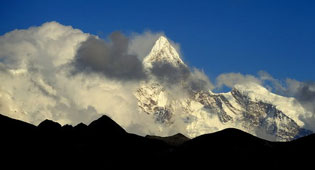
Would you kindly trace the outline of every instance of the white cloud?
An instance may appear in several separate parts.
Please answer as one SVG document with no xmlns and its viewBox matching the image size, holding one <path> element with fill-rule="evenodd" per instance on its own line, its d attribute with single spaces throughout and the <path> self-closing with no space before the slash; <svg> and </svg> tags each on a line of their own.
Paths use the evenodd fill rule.
<svg viewBox="0 0 315 170">
<path fill-rule="evenodd" d="M 197 86 L 199 87 L 195 87 L 195 89 L 210 90 L 214 89 L 214 86 L 209 79 L 209 77 L 205 74 L 203 70 L 200 70 L 196 68 L 193 68 L 191 74 L 190 78 L 189 76 L 189 81 L 191 82 L 191 86 Z M 194 87 L 192 88 L 194 89 Z"/>
<path fill-rule="evenodd" d="M 95 116 L 83 111 L 88 110 L 95 114 L 108 113 L 112 117 L 120 120 L 123 124 L 127 123 L 127 114 L 135 110 L 136 103 L 133 99 L 132 92 L 129 88 L 135 88 L 132 84 L 125 86 L 117 82 L 109 80 L 96 74 L 92 75 L 79 74 L 74 76 L 69 73 L 71 66 L 69 64 L 75 55 L 77 49 L 81 42 L 85 41 L 89 35 L 77 29 L 54 22 L 50 22 L 38 27 L 32 27 L 26 30 L 16 30 L 8 33 L 0 37 L 0 56 L 3 62 L 1 66 L 2 70 L 0 73 L 1 89 L 6 89 L 1 91 L 1 104 L 5 106 L 1 107 L 2 113 L 36 124 L 40 123 L 43 119 L 51 119 L 63 123 L 70 123 L 75 124 L 82 121 L 87 123 L 94 120 Z M 14 112 L 9 112 L 9 107 L 14 107 Z M 123 112 L 126 116 L 119 116 L 114 114 L 122 114 Z"/>
<path fill-rule="evenodd" d="M 256 84 L 260 84 L 263 82 L 260 79 L 255 77 L 256 76 L 250 75 L 244 75 L 240 73 L 222 73 L 224 74 L 220 74 L 216 79 L 216 87 L 218 88 L 222 88 L 224 86 L 228 86 L 226 87 L 232 88 L 237 84 L 245 84 L 251 82 L 258 83 Z"/>
<path fill-rule="evenodd" d="M 6 92 L 2 91 L 1 94 L 5 94 L 11 98 L 9 105 L 7 100 L 8 107 L 14 107 L 16 111 L 12 117 L 18 118 L 32 123 L 37 124 L 44 119 L 49 119 L 58 120 L 65 119 L 60 115 L 55 115 L 49 108 L 56 105 L 60 100 L 65 99 L 69 100 L 64 95 L 59 96 L 64 88 L 59 86 L 59 77 L 66 76 L 65 72 L 61 72 L 63 65 L 67 64 L 73 57 L 79 44 L 86 39 L 88 35 L 77 29 L 54 22 L 50 22 L 38 27 L 34 27 L 24 30 L 15 30 L 0 37 L 0 61 L 2 61 L 3 69 L 0 73 L 1 74 L 0 79 L 1 83 L 0 88 L 5 89 Z M 13 112 L 5 112 L 4 110 L 3 114 L 8 114 Z"/>
<path fill-rule="evenodd" d="M 126 82 L 110 79 L 100 74 L 94 73 L 85 74 L 84 72 L 75 74 L 70 73 L 74 68 L 72 63 L 81 42 L 84 42 L 90 35 L 83 32 L 70 26 L 65 26 L 55 22 L 49 22 L 42 25 L 23 30 L 14 30 L 0 37 L 0 112 L 11 117 L 26 121 L 34 124 L 38 124 L 45 119 L 50 119 L 58 122 L 62 124 L 76 124 L 80 122 L 89 123 L 94 120 L 102 114 L 108 115 L 123 127 L 129 131 L 139 134 L 155 134 L 160 133 L 159 125 L 155 124 L 153 118 L 141 112 L 138 107 L 137 100 L 133 94 L 139 86 L 139 82 L 135 81 Z M 145 33 L 135 35 L 131 41 L 144 47 L 132 47 L 131 50 L 138 55 L 143 54 L 151 47 L 149 42 L 153 43 L 154 39 L 161 34 Z M 146 47 L 141 41 L 148 43 Z"/>
</svg>

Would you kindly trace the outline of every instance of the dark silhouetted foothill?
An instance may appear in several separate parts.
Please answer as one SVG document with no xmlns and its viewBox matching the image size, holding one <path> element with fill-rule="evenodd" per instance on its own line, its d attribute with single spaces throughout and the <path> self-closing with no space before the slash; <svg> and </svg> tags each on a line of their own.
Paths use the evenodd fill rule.
<svg viewBox="0 0 315 170">
<path fill-rule="evenodd" d="M 95 132 L 104 133 L 106 133 L 108 135 L 121 135 L 126 133 L 126 131 L 115 122 L 107 116 L 103 115 L 98 119 L 94 121 L 90 124 L 89 125 L 89 129 L 90 129 Z"/>
<path fill-rule="evenodd" d="M 34 129 L 35 127 L 34 125 L 30 124 L 27 123 L 22 121 L 10 118 L 1 114 L 0 115 L 0 127 L 1 132 L 12 132 L 12 130 L 16 131 L 25 130 Z"/>
<path fill-rule="evenodd" d="M 77 124 L 74 128 L 79 130 L 80 129 L 86 129 L 87 127 L 87 125 L 83 123 L 78 123 L 80 124 Z"/>
<path fill-rule="evenodd" d="M 182 134 L 178 133 L 179 134 L 174 134 L 176 135 L 166 137 L 154 136 L 147 135 L 146 138 L 160 140 L 166 143 L 171 146 L 179 146 L 189 140 L 190 140 L 190 139 Z"/>
<path fill-rule="evenodd" d="M 59 123 L 49 120 L 45 119 L 47 120 L 45 120 L 38 125 L 39 130 L 40 129 L 47 130 L 56 130 L 61 128 L 62 127 Z"/>
<path fill-rule="evenodd" d="M 146 168 L 151 167 L 158 168 L 169 167 L 180 168 L 178 167 L 194 168 L 207 166 L 210 169 L 216 167 L 236 167 L 251 168 L 256 167 L 263 168 L 276 167 L 281 168 L 296 165 L 305 167 L 312 164 L 313 156 L 308 156 L 315 152 L 315 135 L 311 135 L 289 142 L 272 142 L 261 139 L 239 130 L 235 129 L 227 129 L 211 134 L 202 135 L 191 140 L 180 133 L 169 137 L 149 136 L 144 137 L 128 133 L 114 121 L 107 116 L 103 116 L 88 125 L 81 123 L 75 126 L 68 125 L 62 126 L 58 123 L 50 120 L 46 120 L 36 126 L 1 115 L 0 116 L 0 128 L 1 138 L 0 142 L 1 154 L 4 155 L 1 166 L 13 168 L 35 169 L 48 167 L 57 169 L 61 167 L 71 169 L 77 168 L 94 169 L 104 169 L 112 167 L 120 168 L 128 166 L 128 168 Z"/>
</svg>

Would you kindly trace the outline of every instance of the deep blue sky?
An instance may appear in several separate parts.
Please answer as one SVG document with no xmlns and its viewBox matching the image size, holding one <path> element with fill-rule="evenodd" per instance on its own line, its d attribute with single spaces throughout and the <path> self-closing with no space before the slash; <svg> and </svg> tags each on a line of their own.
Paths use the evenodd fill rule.
<svg viewBox="0 0 315 170">
<path fill-rule="evenodd" d="M 260 70 L 265 70 L 278 79 L 292 78 L 302 81 L 315 81 L 315 1 L 263 0 L 234 0 L 228 1 L 220 0 L 208 2 L 204 0 L 180 1 L 161 0 L 153 1 L 117 1 L 96 1 L 86 0 L 64 1 L 54 0 L 49 2 L 45 0 L 33 1 L 29 0 L 23 1 L 7 0 L 0 3 L 0 35 L 15 29 L 21 29 L 51 21 L 56 21 L 65 25 L 70 25 L 85 32 L 99 35 L 103 37 L 116 30 L 120 30 L 125 33 L 137 32 L 141 33 L 146 30 L 157 31 L 163 31 L 168 37 L 176 42 L 180 43 L 184 59 L 191 66 L 202 68 L 213 80 L 219 73 L 236 72 L 247 74 L 255 74 Z"/>
</svg>

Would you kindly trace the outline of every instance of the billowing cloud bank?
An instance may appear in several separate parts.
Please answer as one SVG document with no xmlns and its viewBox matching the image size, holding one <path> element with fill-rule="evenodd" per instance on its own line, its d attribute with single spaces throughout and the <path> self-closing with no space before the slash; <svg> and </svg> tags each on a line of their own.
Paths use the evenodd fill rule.
<svg viewBox="0 0 315 170">
<path fill-rule="evenodd" d="M 143 34 L 133 34 L 129 38 L 118 32 L 113 32 L 109 37 L 109 41 L 102 40 L 96 36 L 84 33 L 80 30 L 54 22 L 49 22 L 40 26 L 22 30 L 14 30 L 0 37 L 0 113 L 35 124 L 39 123 L 45 119 L 50 119 L 65 124 L 89 123 L 103 114 L 110 116 L 127 130 L 140 134 L 156 134 L 159 128 L 154 122 L 153 118 L 145 114 L 140 113 L 134 93 L 139 86 L 139 82 L 146 79 L 142 64 L 142 60 L 150 51 L 155 42 L 163 33 L 144 32 Z M 180 46 L 173 44 L 178 48 Z"/>
<path fill-rule="evenodd" d="M 64 124 L 76 124 L 80 122 L 88 123 L 100 116 L 100 114 L 107 114 L 129 131 L 141 134 L 157 134 L 161 132 L 159 125 L 154 122 L 153 118 L 139 111 L 134 93 L 139 87 L 139 83 L 147 78 L 142 63 L 143 58 L 149 53 L 154 43 L 163 33 L 146 32 L 141 34 L 134 34 L 128 37 L 118 32 L 113 32 L 107 41 L 101 39 L 96 36 L 84 33 L 80 30 L 54 22 L 48 22 L 38 27 L 34 27 L 24 30 L 14 30 L 0 37 L 0 113 L 35 124 L 39 123 L 45 119 L 51 119 Z M 175 78 L 163 72 L 174 69 L 167 65 L 160 65 L 152 70 L 153 74 L 165 81 L 173 81 L 179 78 L 188 81 L 189 87 L 193 89 L 215 88 L 219 89 L 224 86 L 232 88 L 237 84 L 249 82 L 253 82 L 263 85 L 274 92 L 282 95 L 295 97 L 306 109 L 310 111 L 308 115 L 301 115 L 308 129 L 315 130 L 315 116 L 310 113 L 315 113 L 315 84 L 302 82 L 291 79 L 281 82 L 265 72 L 259 72 L 258 76 L 250 75 L 243 75 L 239 73 L 230 73 L 218 75 L 214 86 L 205 74 L 197 69 L 184 70 L 171 71 L 177 73 Z M 180 46 L 172 42 L 178 51 Z M 174 126 L 182 130 L 182 124 Z"/>
</svg>

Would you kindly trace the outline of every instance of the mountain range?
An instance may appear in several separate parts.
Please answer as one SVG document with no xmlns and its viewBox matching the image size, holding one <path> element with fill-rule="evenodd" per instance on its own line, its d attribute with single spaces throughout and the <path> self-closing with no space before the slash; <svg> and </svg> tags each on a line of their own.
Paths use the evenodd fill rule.
<svg viewBox="0 0 315 170">
<path fill-rule="evenodd" d="M 281 168 L 293 165 L 312 165 L 312 154 L 315 150 L 314 144 L 315 138 L 312 131 L 305 129 L 299 115 L 305 111 L 296 99 L 275 94 L 259 84 L 246 82 L 237 84 L 227 93 L 217 93 L 212 90 L 211 84 L 199 70 L 189 68 L 181 58 L 175 47 L 162 35 L 155 43 L 151 51 L 143 60 L 143 65 L 146 78 L 140 81 L 140 86 L 133 93 L 137 101 L 137 108 L 141 115 L 151 117 L 161 133 L 155 133 L 142 136 L 132 133 L 123 128 L 109 117 L 104 115 L 88 124 L 79 123 L 75 126 L 69 125 L 63 125 L 51 120 L 45 120 L 36 126 L 32 124 L 5 116 L 0 114 L 0 144 L 2 157 L 1 166 L 13 168 L 18 167 L 37 169 L 50 168 L 81 168 L 94 169 L 107 168 L 111 166 L 119 167 L 158 168 L 172 167 L 176 168 L 183 167 L 243 167 L 276 167 Z"/>
<path fill-rule="evenodd" d="M 160 124 L 165 129 L 172 129 L 176 121 L 182 121 L 186 128 L 180 132 L 191 138 L 210 133 L 228 128 L 236 128 L 264 139 L 272 141 L 288 141 L 311 134 L 313 132 L 303 128 L 303 123 L 299 119 L 299 114 L 305 112 L 302 106 L 293 98 L 280 96 L 269 91 L 261 85 L 254 83 L 242 83 L 235 85 L 231 91 L 226 93 L 216 93 L 212 92 L 204 80 L 195 80 L 193 71 L 184 63 L 179 54 L 169 41 L 162 35 L 155 43 L 150 53 L 144 58 L 143 63 L 146 73 L 150 76 L 148 80 L 142 82 L 140 88 L 135 92 L 138 102 L 139 110 L 145 114 L 153 116 L 156 123 Z"/>
<path fill-rule="evenodd" d="M 185 63 L 182 56 L 178 51 L 178 47 L 164 36 L 156 37 L 147 45 L 145 53 L 136 55 L 128 51 L 129 46 L 125 46 L 117 65 L 115 47 L 108 60 L 105 50 L 115 44 L 104 41 L 93 36 L 84 35 L 80 40 L 71 45 L 72 53 L 61 51 L 56 54 L 52 48 L 52 54 L 46 50 L 56 46 L 50 44 L 50 37 L 45 35 L 43 40 L 39 40 L 31 33 L 25 42 L 35 37 L 34 41 L 47 42 L 46 46 L 37 45 L 34 49 L 40 46 L 40 52 L 34 52 L 35 57 L 23 57 L 27 50 L 22 48 L 20 53 L 16 55 L 28 60 L 20 63 L 32 64 L 30 66 L 10 65 L 10 62 L 5 64 L 1 70 L 0 110 L 2 114 L 37 125 L 45 119 L 53 120 L 63 125 L 68 124 L 74 125 L 81 122 L 88 124 L 97 117 L 104 114 L 108 115 L 127 131 L 140 135 L 163 136 L 169 136 L 180 133 L 190 138 L 194 138 L 204 134 L 212 133 L 228 128 L 235 128 L 270 141 L 290 141 L 312 133 L 310 123 L 306 120 L 313 115 L 304 103 L 300 104 L 295 98 L 280 96 L 253 81 L 232 83 L 230 91 L 220 94 L 203 71 L 191 67 Z M 57 23 L 52 22 L 43 25 L 39 30 L 47 30 L 64 29 L 69 30 Z M 125 61 L 125 52 L 135 63 Z M 100 51 L 95 53 L 94 43 L 98 44 Z M 57 62 L 58 57 L 69 57 Z M 42 60 L 47 60 L 47 66 L 42 65 Z M 28 58 L 36 58 L 36 61 L 29 61 Z M 24 40 L 13 40 L 23 44 Z M 13 51 L 19 47 L 12 46 Z M 89 49 L 86 54 L 85 48 Z M 116 50 L 121 50 L 118 46 Z M 11 56 L 10 51 L 7 56 Z M 33 62 L 37 65 L 33 67 Z M 55 65 L 50 63 L 60 63 Z M 113 75 L 108 74 L 113 71 Z M 233 81 L 233 77 L 228 79 Z M 138 76 L 134 77 L 135 72 Z"/>
<path fill-rule="evenodd" d="M 1 166 L 9 168 L 30 168 L 34 169 L 53 168 L 77 168 L 100 169 L 112 167 L 146 168 L 150 167 L 159 168 L 172 167 L 176 168 L 183 167 L 202 167 L 206 166 L 211 167 L 252 167 L 256 166 L 263 167 L 289 167 L 293 165 L 308 166 L 312 164 L 312 154 L 315 150 L 314 144 L 315 140 L 315 136 L 311 135 L 289 142 L 273 142 L 258 138 L 252 135 L 237 129 L 230 128 L 211 134 L 207 134 L 191 139 L 188 138 L 181 134 L 168 137 L 148 136 L 144 137 L 128 133 L 110 118 L 105 115 L 94 121 L 88 125 L 81 123 L 75 126 L 67 125 L 62 126 L 56 122 L 50 120 L 46 120 L 36 126 L 1 115 L 0 116 L 0 132 L 1 138 L 0 142 L 1 152 Z"/>
</svg>

